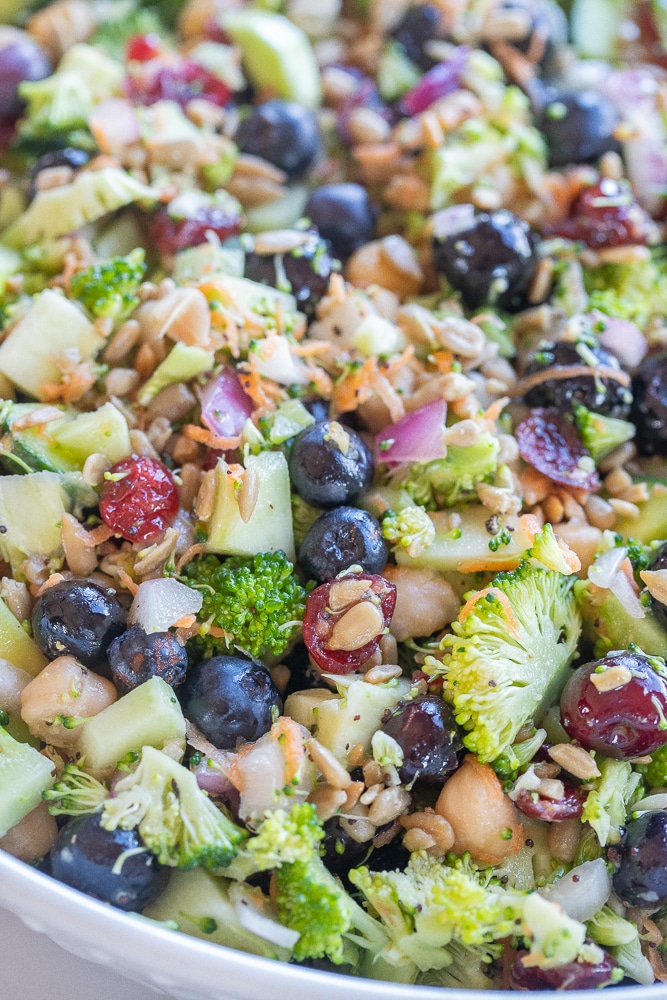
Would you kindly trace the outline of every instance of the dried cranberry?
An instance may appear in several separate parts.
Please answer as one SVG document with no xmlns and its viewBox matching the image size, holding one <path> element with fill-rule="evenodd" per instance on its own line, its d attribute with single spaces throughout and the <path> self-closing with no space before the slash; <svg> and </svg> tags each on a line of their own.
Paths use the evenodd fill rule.
<svg viewBox="0 0 667 1000">
<path fill-rule="evenodd" d="M 111 468 L 103 485 L 100 503 L 100 515 L 107 526 L 130 542 L 144 543 L 152 541 L 174 522 L 179 509 L 178 493 L 171 473 L 162 463 L 147 456 L 134 455 L 121 461 Z"/>
<path fill-rule="evenodd" d="M 640 652 L 616 651 L 599 660 L 580 666 L 569 679 L 561 697 L 561 713 L 562 723 L 568 734 L 588 750 L 594 750 L 612 758 L 624 760 L 653 753 L 667 742 L 667 732 L 664 721 L 667 716 L 667 679 L 653 668 L 654 661 Z"/>
<path fill-rule="evenodd" d="M 216 205 L 200 206 L 191 218 L 173 218 L 166 209 L 160 209 L 153 219 L 153 237 L 158 250 L 164 254 L 172 254 L 189 247 L 200 245 L 206 242 L 206 232 L 213 232 L 223 241 L 239 234 L 244 220 L 239 212 Z"/>
<path fill-rule="evenodd" d="M 517 426 L 515 434 L 521 456 L 524 460 L 552 481 L 571 487 L 594 491 L 599 488 L 600 482 L 592 460 L 572 423 L 555 409 L 536 408 Z"/>
<path fill-rule="evenodd" d="M 564 820 L 581 816 L 583 811 L 583 801 L 581 795 L 577 789 L 566 786 L 564 796 L 558 800 L 552 800 L 525 789 L 521 791 L 515 801 L 517 808 L 528 817 L 548 822 L 559 822 Z"/>
<path fill-rule="evenodd" d="M 128 41 L 126 48 L 126 57 L 128 61 L 147 62 L 157 57 L 162 50 L 162 41 L 159 35 L 152 33 L 134 36 Z"/>
<path fill-rule="evenodd" d="M 136 104 L 147 106 L 162 100 L 172 101 L 184 108 L 192 99 L 203 99 L 223 108 L 230 101 L 231 91 L 225 83 L 205 68 L 187 59 L 183 59 L 173 64 L 156 67 L 148 66 L 137 73 L 130 75 L 126 81 L 127 96 Z"/>
<path fill-rule="evenodd" d="M 396 600 L 396 587 L 378 574 L 352 574 L 324 583 L 312 592 L 307 599 L 303 627 L 303 639 L 312 658 L 322 670 L 337 674 L 346 674 L 360 668 L 377 650 L 379 640 L 390 623 Z M 378 633 L 358 648 L 331 648 L 328 644 L 332 642 L 335 624 L 362 603 L 367 603 L 380 612 L 382 622 L 378 622 Z"/>
<path fill-rule="evenodd" d="M 583 189 L 571 205 L 569 217 L 556 225 L 552 231 L 557 235 L 569 239 L 582 241 L 593 249 L 598 249 L 625 245 L 646 244 L 648 232 L 648 217 L 636 201 L 628 183 L 604 177 L 596 184 Z"/>
<path fill-rule="evenodd" d="M 595 965 L 585 962 L 575 961 L 552 968 L 545 968 L 523 964 L 522 958 L 528 953 L 522 952 L 510 968 L 510 985 L 513 990 L 531 991 L 536 990 L 567 990 L 599 988 L 619 981 L 618 967 L 616 961 L 605 952 L 602 961 Z"/>
</svg>

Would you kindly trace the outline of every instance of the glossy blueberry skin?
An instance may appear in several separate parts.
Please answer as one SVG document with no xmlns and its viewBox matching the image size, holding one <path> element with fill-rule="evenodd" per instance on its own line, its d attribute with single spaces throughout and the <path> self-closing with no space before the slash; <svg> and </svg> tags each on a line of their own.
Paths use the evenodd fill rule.
<svg viewBox="0 0 667 1000">
<path fill-rule="evenodd" d="M 637 429 L 636 443 L 641 453 L 647 455 L 667 455 L 667 351 L 658 354 L 650 355 L 642 363 L 633 380 L 634 404 L 632 419 Z"/>
<path fill-rule="evenodd" d="M 667 903 L 667 814 L 661 810 L 643 814 L 627 823 L 625 840 L 621 849 L 620 867 L 613 877 L 613 888 L 622 901 L 628 905 L 654 910 Z"/>
<path fill-rule="evenodd" d="M 122 830 L 108 831 L 101 827 L 99 814 L 87 814 L 70 819 L 60 830 L 51 850 L 51 873 L 53 877 L 78 890 L 128 912 L 139 912 L 165 888 L 169 870 L 159 865 L 155 856 L 148 851 L 125 858 L 119 873 L 112 872 L 114 864 L 124 852 L 144 846 L 136 830 Z"/>
<path fill-rule="evenodd" d="M 365 188 L 355 183 L 339 183 L 320 186 L 310 196 L 304 210 L 304 216 L 308 218 L 323 238 L 330 242 L 334 256 L 344 260 L 360 247 L 374 238 L 378 214 L 378 208 L 371 200 Z"/>
<path fill-rule="evenodd" d="M 456 724 L 452 708 L 439 697 L 427 695 L 399 707 L 383 725 L 384 732 L 398 743 L 403 752 L 403 763 L 399 770 L 401 781 L 407 784 L 415 780 L 434 785 L 443 785 L 448 772 L 455 770 L 458 765 L 457 755 L 463 746 L 461 735 Z"/>
<path fill-rule="evenodd" d="M 219 749 L 236 750 L 238 744 L 254 742 L 270 730 L 275 716 L 282 712 L 282 699 L 267 670 L 261 663 L 238 656 L 219 656 L 203 661 L 192 669 L 180 693 L 185 716 Z"/>
<path fill-rule="evenodd" d="M 361 565 L 365 573 L 380 574 L 387 562 L 389 550 L 376 519 L 363 510 L 347 506 L 341 506 L 325 512 L 317 519 L 306 535 L 299 551 L 299 562 L 306 577 L 321 583 L 332 579 L 341 572 L 356 564 Z"/>
<path fill-rule="evenodd" d="M 282 287 L 281 282 L 287 281 L 301 311 L 310 317 L 314 316 L 317 305 L 327 292 L 330 276 L 339 267 L 339 263 L 329 253 L 329 245 L 315 233 L 308 233 L 303 244 L 291 252 L 277 255 L 248 252 L 245 258 L 245 277 L 272 287 Z"/>
<path fill-rule="evenodd" d="M 440 237 L 436 228 L 433 239 L 433 254 L 435 267 L 461 295 L 464 303 L 470 309 L 476 309 L 487 303 L 513 312 L 525 305 L 525 296 L 537 266 L 536 246 L 537 238 L 526 222 L 504 209 L 491 213 L 481 212 L 474 215 L 470 208 L 470 222 L 457 231 Z"/>
<path fill-rule="evenodd" d="M 19 87 L 22 82 L 42 80 L 53 72 L 51 64 L 44 50 L 28 35 L 5 28 L 6 35 L 0 36 L 0 120 L 11 120 L 21 112 L 24 102 L 19 95 Z"/>
<path fill-rule="evenodd" d="M 329 871 L 343 878 L 347 876 L 348 871 L 363 864 L 369 852 L 369 844 L 356 841 L 351 837 L 349 832 L 341 825 L 339 817 L 336 816 L 324 823 L 324 837 L 321 844 L 323 862 Z"/>
<path fill-rule="evenodd" d="M 313 111 L 296 103 L 275 99 L 267 102 L 253 109 L 249 117 L 242 121 L 237 130 L 235 138 L 241 152 L 263 158 L 285 172 L 291 180 L 298 179 L 309 171 L 321 154 L 321 142 L 317 119 Z"/>
<path fill-rule="evenodd" d="M 188 663 L 187 653 L 174 634 L 167 632 L 146 633 L 141 625 L 136 624 L 121 635 L 114 639 L 109 648 L 108 657 L 111 670 L 111 679 L 121 693 L 126 693 L 157 675 L 173 687 L 182 683 L 185 679 Z"/>
<path fill-rule="evenodd" d="M 109 591 L 87 580 L 65 580 L 47 589 L 36 602 L 32 619 L 33 636 L 41 649 L 50 660 L 63 655 L 72 655 L 85 666 L 108 677 L 107 652 L 112 641 L 125 630 L 125 613 L 118 602 Z"/>
<path fill-rule="evenodd" d="M 613 132 L 619 121 L 618 112 L 610 100 L 593 90 L 555 92 L 544 108 L 538 125 L 547 143 L 549 164 L 553 167 L 596 162 L 604 153 L 618 150 L 618 144 L 614 137 Z"/>
<path fill-rule="evenodd" d="M 410 7 L 401 20 L 391 33 L 391 37 L 402 46 L 407 57 L 421 68 L 425 70 L 431 69 L 436 62 L 425 51 L 426 43 L 443 35 L 442 15 L 436 6 L 427 2 Z"/>
<path fill-rule="evenodd" d="M 310 425 L 295 438 L 289 457 L 289 470 L 292 483 L 297 493 L 311 506 L 325 509 L 349 503 L 368 487 L 373 480 L 374 464 L 370 450 L 354 430 L 339 424 L 331 430 L 334 421 L 325 420 Z M 344 443 L 347 435 L 347 449 L 341 450 L 341 439 Z"/>
<path fill-rule="evenodd" d="M 593 412 L 621 419 L 627 419 L 632 402 L 632 392 L 629 386 L 610 375 L 604 376 L 596 373 L 592 367 L 589 375 L 580 371 L 587 367 L 587 362 L 578 351 L 576 342 L 560 341 L 555 343 L 546 343 L 533 355 L 526 368 L 525 375 L 530 376 L 541 372 L 550 373 L 568 367 L 578 369 L 579 373 L 568 377 L 547 377 L 525 393 L 525 402 L 531 407 L 555 408 L 563 412 L 571 411 L 573 403 L 580 403 Z M 622 374 L 621 366 L 614 355 L 598 346 L 586 349 L 585 356 L 595 358 L 595 365 Z"/>
</svg>

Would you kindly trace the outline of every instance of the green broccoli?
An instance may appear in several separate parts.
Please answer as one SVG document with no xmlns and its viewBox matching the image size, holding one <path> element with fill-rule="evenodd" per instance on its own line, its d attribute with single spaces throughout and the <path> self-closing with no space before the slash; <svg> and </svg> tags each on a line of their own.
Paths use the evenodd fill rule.
<svg viewBox="0 0 667 1000">
<path fill-rule="evenodd" d="M 43 798 L 48 804 L 48 810 L 51 815 L 65 815 L 76 816 L 100 811 L 109 794 L 108 790 L 104 784 L 82 770 L 75 763 L 67 763 L 64 768 L 61 776 L 54 786 L 43 793 Z"/>
<path fill-rule="evenodd" d="M 491 977 L 490 964 L 494 958 L 484 949 L 467 947 L 456 941 L 451 941 L 447 948 L 450 964 L 441 969 L 434 969 L 420 974 L 417 980 L 418 985 L 453 989 L 459 991 L 463 989 L 486 990 L 500 987 Z"/>
<path fill-rule="evenodd" d="M 547 734 L 545 729 L 533 729 L 531 736 L 519 743 L 513 743 L 507 750 L 494 760 L 493 767 L 500 778 L 504 780 L 516 780 L 518 773 L 530 763 L 545 741 Z"/>
<path fill-rule="evenodd" d="M 114 797 L 106 800 L 102 809 L 101 826 L 108 830 L 137 828 L 147 848 L 154 853 L 161 864 L 186 870 L 198 866 L 213 869 L 229 865 L 247 835 L 219 810 L 199 787 L 195 775 L 162 752 L 150 746 L 144 746 L 138 768 L 116 782 Z"/>
<path fill-rule="evenodd" d="M 87 128 L 88 117 L 93 107 L 93 101 L 90 93 L 76 73 L 70 72 L 58 72 L 42 80 L 21 82 L 19 89 L 21 97 L 27 102 L 25 116 L 20 125 L 20 134 L 25 138 L 41 138 L 62 136 L 73 130 Z"/>
<path fill-rule="evenodd" d="M 278 656 L 283 653 L 299 630 L 304 613 L 307 592 L 294 575 L 294 566 L 282 551 L 255 554 L 252 558 L 232 557 L 222 562 L 214 555 L 189 563 L 184 570 L 183 582 L 201 591 L 204 600 L 198 619 L 202 624 L 200 635 L 189 642 L 196 651 L 204 655 L 217 655 L 236 645 L 259 659 L 269 653 Z M 224 630 L 224 637 L 215 637 L 207 633 L 211 626 Z"/>
<path fill-rule="evenodd" d="M 405 490 L 415 502 L 429 510 L 437 509 L 476 498 L 476 483 L 492 481 L 498 467 L 499 441 L 488 431 L 482 430 L 475 444 L 468 446 L 448 446 L 447 457 L 422 464 L 413 464 L 405 476 L 395 480 L 395 485 Z"/>
<path fill-rule="evenodd" d="M 667 311 L 667 259 L 654 255 L 648 261 L 640 262 L 607 264 L 595 269 L 584 267 L 583 271 L 585 288 L 589 296 L 588 309 L 597 309 L 608 316 L 633 321 L 643 329 L 654 315 L 663 316 Z"/>
<path fill-rule="evenodd" d="M 382 519 L 382 533 L 384 538 L 391 543 L 406 549 L 407 553 L 412 557 L 416 557 L 422 554 L 431 545 L 435 538 L 435 525 L 423 506 L 408 506 L 396 513 L 392 510 L 386 512 Z"/>
<path fill-rule="evenodd" d="M 663 788 L 667 787 L 667 744 L 665 744 L 657 750 L 651 753 L 651 764 L 636 765 L 636 769 L 640 773 L 647 788 Z"/>
<path fill-rule="evenodd" d="M 245 847 L 246 852 L 251 855 L 258 870 L 271 870 L 284 864 L 309 861 L 317 852 L 317 846 L 324 836 L 324 831 L 317 817 L 316 809 L 310 802 L 294 803 L 289 812 L 279 809 L 267 814 L 254 836 L 250 838 Z"/>
<path fill-rule="evenodd" d="M 620 965 L 626 976 L 641 984 L 650 984 L 654 982 L 654 974 L 648 960 L 643 954 L 637 926 L 614 912 L 609 906 L 604 906 L 587 924 L 588 935 L 593 941 L 607 949 Z"/>
<path fill-rule="evenodd" d="M 584 445 L 593 459 L 597 463 L 617 447 L 635 436 L 636 430 L 633 424 L 626 421 L 599 414 L 591 411 L 581 404 L 574 403 L 573 408 L 576 426 Z"/>
<path fill-rule="evenodd" d="M 123 319 L 140 303 L 136 293 L 143 279 L 146 269 L 144 250 L 138 247 L 125 257 L 115 257 L 103 263 L 94 265 L 78 272 L 72 277 L 70 285 L 70 296 L 80 301 L 93 316 L 110 318 L 116 321 Z"/>
<path fill-rule="evenodd" d="M 118 3 L 109 5 L 108 9 L 111 16 L 106 18 L 103 22 L 98 24 L 94 33 L 90 39 L 90 44 L 101 49 L 109 56 L 115 59 L 124 60 L 127 44 L 134 36 L 156 34 L 163 38 L 165 37 L 165 29 L 155 9 L 137 9 L 128 11 L 127 7 L 123 8 L 123 4 Z M 118 17 L 114 16 L 114 6 L 124 13 Z"/>
<path fill-rule="evenodd" d="M 631 765 L 627 762 L 598 756 L 597 761 L 601 776 L 595 780 L 593 789 L 589 791 L 584 806 L 582 820 L 589 823 L 595 831 L 602 846 L 619 843 L 621 839 L 621 828 L 625 825 L 628 808 L 633 799 L 641 782 L 641 776 L 633 771 Z"/>
<path fill-rule="evenodd" d="M 487 588 L 471 595 L 452 626 L 453 634 L 443 637 L 442 648 L 449 649 L 441 663 L 433 657 L 426 657 L 425 668 L 432 675 L 444 674 L 443 695 L 455 708 L 457 722 L 469 731 L 463 743 L 484 762 L 491 761 L 508 750 L 520 729 L 527 723 L 539 717 L 542 710 L 556 699 L 568 676 L 568 666 L 576 651 L 581 628 L 581 620 L 573 597 L 571 580 L 556 572 L 535 567 L 525 562 L 512 572 L 499 574 Z"/>
</svg>

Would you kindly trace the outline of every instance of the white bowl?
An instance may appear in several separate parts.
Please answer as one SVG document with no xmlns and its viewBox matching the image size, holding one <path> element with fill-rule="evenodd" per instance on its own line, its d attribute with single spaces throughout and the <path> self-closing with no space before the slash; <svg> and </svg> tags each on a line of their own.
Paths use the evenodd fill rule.
<svg viewBox="0 0 667 1000">
<path fill-rule="evenodd" d="M 0 905 L 14 913 L 32 930 L 45 934 L 57 944 L 78 957 L 104 965 L 137 981 L 163 990 L 180 1000 L 313 1000 L 435 1000 L 516 1000 L 516 993 L 464 991 L 413 987 L 332 974 L 283 964 L 212 944 L 168 930 L 105 905 L 31 868 L 0 850 Z M 657 984 L 649 987 L 625 987 L 613 989 L 611 1000 L 667 1000 L 667 985 Z M 564 994 L 571 1000 L 592 1000 L 591 991 L 574 991 Z"/>
</svg>

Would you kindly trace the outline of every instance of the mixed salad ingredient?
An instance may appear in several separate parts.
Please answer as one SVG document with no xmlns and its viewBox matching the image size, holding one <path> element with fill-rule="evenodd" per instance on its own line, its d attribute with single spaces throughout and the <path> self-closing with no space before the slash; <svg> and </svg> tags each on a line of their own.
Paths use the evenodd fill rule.
<svg viewBox="0 0 667 1000">
<path fill-rule="evenodd" d="M 208 941 L 295 964 L 403 983 L 456 988 L 569 989 L 667 981 L 667 22 L 659 0 L 349 0 L 249 2 L 245 0 L 55 0 L 49 3 L 0 0 L 0 275 L 0 848 L 103 902 Z"/>
</svg>

